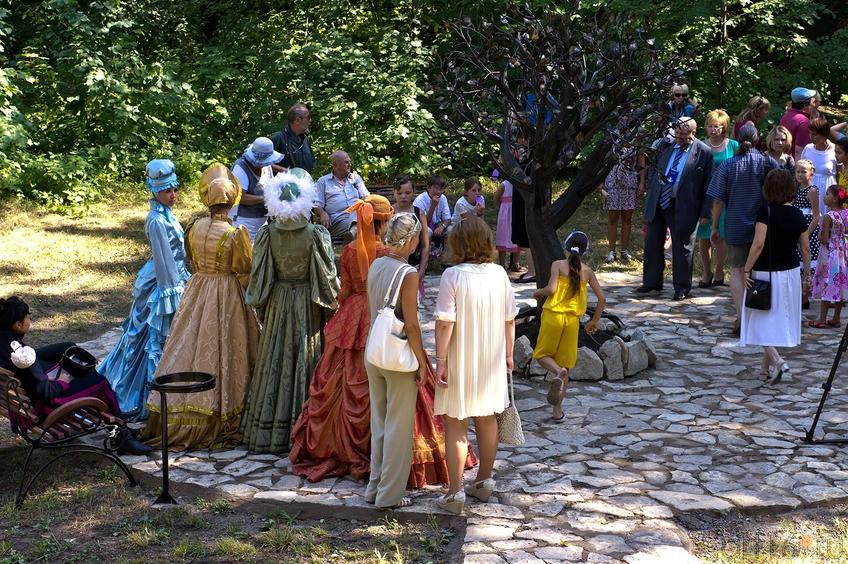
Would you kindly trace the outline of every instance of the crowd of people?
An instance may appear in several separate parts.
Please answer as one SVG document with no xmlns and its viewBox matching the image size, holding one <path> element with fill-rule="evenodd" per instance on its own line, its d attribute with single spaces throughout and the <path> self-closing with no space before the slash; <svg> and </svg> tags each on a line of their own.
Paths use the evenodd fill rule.
<svg viewBox="0 0 848 564">
<path fill-rule="evenodd" d="M 182 226 L 173 213 L 181 186 L 172 161 L 155 158 L 145 167 L 151 206 L 144 227 L 152 255 L 138 273 L 120 339 L 98 367 L 92 356 L 84 372 L 70 370 L 67 357 L 74 343 L 61 343 L 31 352 L 35 362 L 19 364 L 15 351 L 25 345 L 31 319 L 27 304 L 15 296 L 0 301 L 0 365 L 15 371 L 43 415 L 79 394 L 99 396 L 116 416 L 147 423 L 139 433 L 126 428 L 121 450 L 141 455 L 162 444 L 162 422 L 159 393 L 150 389 L 154 377 L 183 372 L 205 372 L 217 377 L 212 391 L 168 395 L 167 429 L 170 450 L 211 449 L 243 444 L 252 452 L 289 455 L 293 472 L 311 481 L 346 475 L 367 480 L 366 501 L 384 509 L 409 505 L 405 489 L 445 483 L 448 491 L 440 503 L 447 511 L 462 512 L 466 494 L 486 502 L 496 487 L 493 476 L 498 440 L 496 416 L 509 405 L 506 374 L 511 369 L 517 307 L 505 266 L 519 271 L 519 255 L 527 245 L 523 211 L 512 215 L 512 203 L 519 198 L 508 181 L 500 182 L 495 198 L 499 207 L 497 239 L 483 217 L 486 204 L 478 177 L 465 179 L 462 195 L 451 208 L 446 195 L 447 181 L 437 174 L 427 178 L 426 189 L 417 195 L 412 177 L 403 175 L 394 182 L 394 202 L 369 192 L 345 151 L 330 154 L 331 171 L 313 182 L 314 158 L 306 131 L 310 122 L 309 110 L 299 103 L 289 111 L 287 127 L 273 136 L 256 138 L 230 168 L 216 163 L 203 172 L 197 189 L 207 213 Z M 545 327 L 537 358 L 555 376 L 549 397 L 558 421 L 569 371 L 576 359 L 578 318 L 586 311 L 586 288 L 589 283 L 602 300 L 588 331 L 594 332 L 604 302 L 594 274 L 579 258 L 589 246 L 584 234 L 568 238 L 570 260 L 553 264 L 553 276 L 537 297 L 550 296 L 543 316 Z M 401 369 L 383 364 L 365 354 L 380 314 L 397 321 L 415 364 Z M 419 304 L 429 260 L 440 258 L 445 265 L 437 295 L 435 359 L 425 351 L 419 321 Z M 463 471 L 477 465 L 477 479 L 463 489 Z M 475 422 L 476 452 L 468 446 L 467 423 Z M 337 258 L 334 242 L 343 246 Z"/>
<path fill-rule="evenodd" d="M 520 254 L 526 251 L 530 268 L 519 281 L 534 280 L 521 195 L 507 180 L 499 183 L 494 199 L 498 209 L 496 236 L 482 218 L 486 207 L 479 178 L 469 177 L 451 211 L 444 177 L 432 175 L 419 195 L 410 176 L 397 177 L 393 201 L 369 191 L 344 150 L 330 154 L 331 172 L 312 181 L 316 162 L 307 133 L 311 117 L 306 105 L 292 106 L 284 130 L 254 140 L 230 168 L 216 163 L 202 173 L 198 194 L 209 212 L 183 227 L 173 214 L 180 184 L 172 161 L 156 158 L 145 168 L 151 203 L 144 230 L 153 254 L 138 273 L 121 338 L 96 369 L 93 360 L 80 369 L 67 361 L 72 342 L 34 351 L 36 362 L 22 363 L 15 357 L 30 329 L 30 308 L 16 296 L 0 301 L 0 366 L 14 370 L 45 413 L 78 394 L 101 396 L 115 415 L 147 422 L 139 437 L 126 428 L 124 449 L 141 454 L 162 443 L 160 397 L 149 386 L 156 375 L 202 371 L 216 376 L 216 386 L 210 391 L 169 396 L 168 431 L 170 449 L 211 449 L 243 443 L 251 452 L 288 454 L 294 472 L 312 481 L 343 474 L 367 480 L 366 501 L 384 509 L 409 505 L 406 489 L 446 483 L 448 491 L 438 504 L 450 512 L 461 512 L 467 495 L 486 502 L 496 487 L 493 475 L 498 442 L 497 415 L 507 407 L 517 307 L 507 269 L 520 271 Z M 776 348 L 800 344 L 801 308 L 811 298 L 821 300 L 821 314 L 812 327 L 839 327 L 842 302 L 848 299 L 846 157 L 845 123 L 832 126 L 817 113 L 818 93 L 797 87 L 783 120 L 761 141 L 758 127 L 770 106 L 760 95 L 751 99 L 732 127 L 728 113 L 718 109 L 705 113 L 705 140 L 696 138 L 698 106 L 690 102 L 685 85 L 675 85 L 668 107 L 669 132 L 655 143 L 655 158 L 636 148 L 624 148 L 604 185 L 610 227 L 608 263 L 617 260 L 617 225 L 622 223 L 621 259 L 630 260 L 631 217 L 641 195 L 646 194 L 643 283 L 635 292 L 647 296 L 663 289 L 666 242 L 671 244 L 673 300 L 687 300 L 691 295 L 696 240 L 704 269 L 698 287 L 724 286 L 727 265 L 741 343 L 763 345 L 762 376 L 778 382 L 790 369 Z M 591 288 L 598 301 L 585 332 L 595 333 L 606 302 L 595 272 L 581 261 L 590 244 L 587 234 L 575 230 L 564 240 L 565 259 L 551 264 L 549 281 L 533 295 L 543 305 L 534 357 L 552 376 L 547 396 L 554 421 L 561 421 L 569 371 L 576 364 L 578 331 Z M 418 315 L 425 273 L 434 258 L 449 266 L 441 275 L 435 311 L 435 359 L 425 352 Z M 381 315 L 400 327 L 406 354 L 387 363 L 367 352 L 394 334 L 382 334 Z M 770 307 L 748 307 L 748 293 L 770 284 Z M 478 451 L 468 448 L 468 420 L 473 420 Z M 463 471 L 477 465 L 475 483 L 463 487 Z M 521 164 L 533 158 L 519 145 L 513 151 Z"/>
<path fill-rule="evenodd" d="M 700 106 L 691 103 L 684 85 L 675 85 L 668 106 L 671 131 L 653 145 L 657 159 L 648 167 L 636 165 L 646 156 L 632 149 L 621 158 L 607 180 L 610 239 L 609 263 L 616 260 L 614 231 L 620 217 L 622 221 L 623 258 L 629 259 L 630 215 L 636 207 L 636 198 L 645 192 L 645 241 L 642 285 L 635 290 L 640 295 L 655 295 L 662 289 L 667 239 L 671 244 L 673 301 L 687 300 L 692 293 L 694 248 L 697 240 L 702 268 L 698 288 L 725 285 L 725 266 L 730 269 L 730 292 L 736 313 L 733 331 L 744 344 L 764 345 L 763 377 L 778 382 L 790 369 L 774 347 L 791 347 L 799 345 L 803 308 L 810 308 L 810 298 L 820 300 L 820 316 L 807 322 L 812 328 L 840 327 L 841 304 L 848 296 L 845 250 L 846 193 L 848 178 L 848 141 L 845 136 L 846 122 L 833 125 L 818 110 L 820 96 L 816 91 L 798 86 L 790 92 L 791 101 L 779 122 L 762 139 L 759 129 L 771 106 L 763 96 L 753 96 L 731 126 L 729 114 L 720 108 L 705 113 L 703 121 L 706 131 L 702 141 L 696 136 Z M 745 306 L 757 280 L 770 283 L 771 299 L 769 308 Z"/>
</svg>

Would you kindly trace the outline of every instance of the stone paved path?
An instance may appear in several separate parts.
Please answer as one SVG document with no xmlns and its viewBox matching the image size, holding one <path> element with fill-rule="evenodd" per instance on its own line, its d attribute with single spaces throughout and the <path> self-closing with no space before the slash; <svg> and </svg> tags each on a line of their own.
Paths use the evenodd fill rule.
<svg viewBox="0 0 848 564">
<path fill-rule="evenodd" d="M 642 563 L 695 561 L 687 534 L 674 520 L 675 515 L 752 511 L 778 512 L 848 498 L 848 448 L 806 445 L 800 440 L 814 412 L 842 330 L 804 330 L 803 346 L 783 353 L 793 371 L 778 387 L 762 386 L 757 377 L 760 354 L 758 347 L 741 348 L 729 332 L 733 313 L 726 288 L 695 291 L 696 298 L 684 303 L 669 302 L 670 294 L 657 299 L 634 299 L 635 281 L 623 275 L 602 275 L 610 310 L 648 333 L 659 351 L 657 366 L 624 381 L 570 384 L 563 423 L 549 422 L 550 410 L 544 399 L 546 387 L 541 378 L 516 381 L 517 402 L 528 442 L 518 448 L 505 447 L 498 453 L 496 497 L 488 505 L 471 501 L 466 507 L 467 529 L 463 548 L 466 562 L 532 563 L 570 561 Z M 254 455 L 239 449 L 229 451 L 174 453 L 171 480 L 215 488 L 237 498 L 363 508 L 364 483 L 344 478 L 310 484 L 290 474 L 288 460 L 272 455 Z M 848 378 L 844 370 L 835 383 L 822 423 L 836 434 L 848 434 Z M 408 512 L 438 513 L 433 503 L 439 490 L 414 491 L 415 503 Z M 158 475 L 158 457 L 125 457 L 135 470 Z M 116 330 L 84 345 L 102 357 L 118 337 Z M 429 280 L 424 308 L 432 312 L 437 280 Z M 515 288 L 526 303 L 533 290 L 527 285 Z M 428 321 L 426 339 L 432 351 L 432 321 Z"/>
</svg>

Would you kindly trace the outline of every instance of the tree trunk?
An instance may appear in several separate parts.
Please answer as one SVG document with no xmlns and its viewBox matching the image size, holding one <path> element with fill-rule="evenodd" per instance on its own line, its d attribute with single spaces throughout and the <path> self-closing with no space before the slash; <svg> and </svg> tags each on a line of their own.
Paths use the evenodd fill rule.
<svg viewBox="0 0 848 564">
<path fill-rule="evenodd" d="M 547 202 L 537 202 L 536 194 L 543 193 L 550 193 L 552 180 L 548 179 L 533 180 L 533 192 L 522 191 L 522 196 L 525 201 L 525 220 L 528 237 L 532 251 L 538 289 L 544 286 L 549 282 L 552 261 L 565 259 L 561 243 L 555 227 L 550 215 L 550 207 Z M 548 186 L 537 186 L 535 182 L 547 182 Z"/>
</svg>

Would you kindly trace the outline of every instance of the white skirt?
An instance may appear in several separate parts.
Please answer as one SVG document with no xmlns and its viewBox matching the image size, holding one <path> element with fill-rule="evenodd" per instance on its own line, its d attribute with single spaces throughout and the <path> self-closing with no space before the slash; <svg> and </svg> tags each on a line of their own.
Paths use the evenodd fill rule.
<svg viewBox="0 0 848 564">
<path fill-rule="evenodd" d="M 801 343 L 801 284 L 800 267 L 789 270 L 771 272 L 771 308 L 767 310 L 751 309 L 744 307 L 744 295 L 740 332 L 740 342 L 741 346 L 752 345 L 783 347 L 794 347 Z M 752 279 L 769 281 L 769 272 L 752 271 Z"/>
</svg>

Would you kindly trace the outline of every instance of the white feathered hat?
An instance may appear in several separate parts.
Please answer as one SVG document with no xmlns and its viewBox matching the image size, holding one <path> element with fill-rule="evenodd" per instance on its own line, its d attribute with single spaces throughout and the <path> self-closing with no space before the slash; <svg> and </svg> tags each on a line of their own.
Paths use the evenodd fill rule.
<svg viewBox="0 0 848 564">
<path fill-rule="evenodd" d="M 294 168 L 286 172 L 276 174 L 264 187 L 264 199 L 268 212 L 268 216 L 277 218 L 281 220 L 310 219 L 316 195 L 313 181 L 309 173 L 302 169 Z"/>
</svg>

